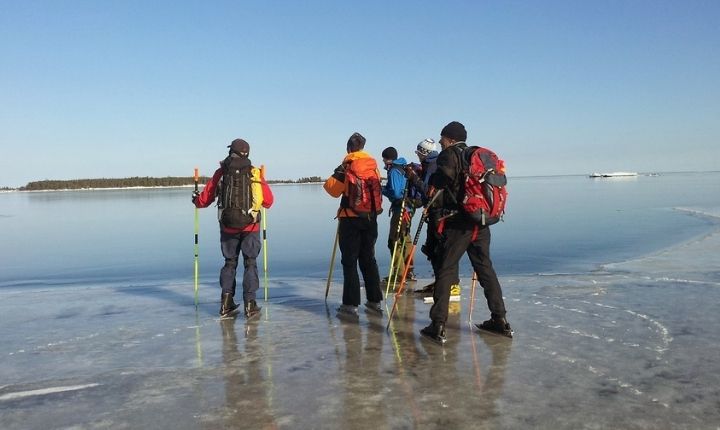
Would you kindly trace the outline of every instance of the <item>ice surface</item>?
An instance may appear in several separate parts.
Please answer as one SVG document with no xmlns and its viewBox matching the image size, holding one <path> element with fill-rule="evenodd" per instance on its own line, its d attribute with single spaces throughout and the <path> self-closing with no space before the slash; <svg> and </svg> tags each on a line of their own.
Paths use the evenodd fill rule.
<svg viewBox="0 0 720 430">
<path fill-rule="evenodd" d="M 720 323 L 716 304 L 720 303 L 720 229 L 696 239 L 640 259 L 605 266 L 600 270 L 582 275 L 517 276 L 501 278 L 515 338 L 511 340 L 475 331 L 468 323 L 470 288 L 464 278 L 461 303 L 452 303 L 447 342 L 444 348 L 420 338 L 418 330 L 427 324 L 429 306 L 410 296 L 403 296 L 389 333 L 385 328 L 388 319 L 361 311 L 358 323 L 343 321 L 334 315 L 341 296 L 340 281 L 333 282 L 327 304 L 324 300 L 325 281 L 321 279 L 270 278 L 270 302 L 262 302 L 263 316 L 255 321 L 217 319 L 220 293 L 216 284 L 202 284 L 198 310 L 193 305 L 193 286 L 186 281 L 29 287 L 1 289 L 2 341 L 0 348 L 0 429 L 101 428 L 244 429 L 267 428 L 309 429 L 462 428 L 578 428 L 717 429 L 720 425 Z M 482 294 L 478 291 L 473 318 L 478 323 L 488 314 Z M 703 211 L 701 216 L 717 216 L 718 211 Z"/>
</svg>

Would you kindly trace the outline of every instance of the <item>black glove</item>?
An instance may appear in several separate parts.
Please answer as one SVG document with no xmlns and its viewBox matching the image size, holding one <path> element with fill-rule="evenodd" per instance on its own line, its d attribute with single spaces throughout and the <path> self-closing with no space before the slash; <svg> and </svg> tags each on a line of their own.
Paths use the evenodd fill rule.
<svg viewBox="0 0 720 430">
<path fill-rule="evenodd" d="M 341 164 L 335 169 L 333 175 L 332 173 L 332 177 L 341 182 L 345 182 L 345 168 L 343 164 Z"/>
<path fill-rule="evenodd" d="M 197 191 L 193 191 L 192 196 L 192 202 L 195 206 L 196 204 L 196 202 L 200 194 L 199 191 L 195 190 Z"/>
</svg>

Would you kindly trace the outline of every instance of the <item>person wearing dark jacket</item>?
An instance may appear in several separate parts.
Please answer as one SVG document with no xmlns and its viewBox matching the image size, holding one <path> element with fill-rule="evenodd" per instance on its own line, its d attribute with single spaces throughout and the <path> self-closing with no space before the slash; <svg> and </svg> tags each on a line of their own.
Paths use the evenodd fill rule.
<svg viewBox="0 0 720 430">
<path fill-rule="evenodd" d="M 220 317 L 228 317 L 237 313 L 238 306 L 234 301 L 236 286 L 236 276 L 239 256 L 242 252 L 244 270 L 242 286 L 245 316 L 249 318 L 259 314 L 261 308 L 256 304 L 256 293 L 259 288 L 259 280 L 256 259 L 261 249 L 261 242 L 259 234 L 260 211 L 261 207 L 268 208 L 272 205 L 274 197 L 271 190 L 258 168 L 252 166 L 249 157 L 250 146 L 244 139 L 234 139 L 231 144 L 228 156 L 223 161 L 200 193 L 193 193 L 192 202 L 197 208 L 205 208 L 214 202 L 217 196 L 219 211 L 221 248 L 225 263 L 220 272 L 221 300 Z M 238 180 L 238 189 L 245 187 L 244 193 L 232 193 L 230 183 L 235 183 L 228 172 L 246 172 L 246 181 Z M 233 206 L 223 202 L 223 198 L 235 201 L 241 201 L 244 194 L 248 211 L 223 206 Z"/>
<path fill-rule="evenodd" d="M 463 152 L 467 147 L 465 143 L 467 132 L 461 123 L 454 121 L 442 128 L 440 143 L 442 150 L 438 157 L 436 173 L 431 177 L 430 184 L 438 190 L 442 190 L 439 207 L 434 210 L 438 221 L 437 232 L 439 239 L 437 247 L 437 267 L 435 287 L 433 295 L 434 303 L 430 311 L 431 324 L 420 331 L 422 335 L 441 343 L 446 341 L 445 324 L 447 320 L 451 286 L 459 277 L 459 259 L 467 252 L 482 287 L 491 312 L 491 319 L 477 325 L 480 329 L 492 331 L 510 337 L 513 332 L 506 320 L 506 313 L 500 285 L 489 257 L 490 231 L 488 226 L 480 226 L 473 221 L 463 212 L 461 204 L 463 197 Z"/>
</svg>

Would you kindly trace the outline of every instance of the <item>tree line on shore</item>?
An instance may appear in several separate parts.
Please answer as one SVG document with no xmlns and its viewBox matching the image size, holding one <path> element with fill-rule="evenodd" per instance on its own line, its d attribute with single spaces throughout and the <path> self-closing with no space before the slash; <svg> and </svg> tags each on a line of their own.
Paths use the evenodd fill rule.
<svg viewBox="0 0 720 430">
<path fill-rule="evenodd" d="M 68 180 L 45 180 L 28 182 L 25 186 L 18 188 L 19 191 L 73 190 L 100 188 L 120 188 L 143 187 L 176 187 L 194 185 L 194 178 L 192 177 L 139 177 L 117 178 L 76 179 Z M 268 180 L 267 183 L 306 183 L 323 182 L 322 178 L 318 176 L 310 176 L 308 177 L 302 177 L 296 180 Z M 199 179 L 199 184 L 205 184 L 210 178 L 202 175 Z M 12 188 L 4 187 L 0 190 L 12 190 Z"/>
</svg>

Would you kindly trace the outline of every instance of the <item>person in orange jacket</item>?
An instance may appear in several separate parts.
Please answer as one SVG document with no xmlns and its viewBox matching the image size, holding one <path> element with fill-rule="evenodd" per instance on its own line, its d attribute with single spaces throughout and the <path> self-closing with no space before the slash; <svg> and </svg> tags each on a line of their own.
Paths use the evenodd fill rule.
<svg viewBox="0 0 720 430">
<path fill-rule="evenodd" d="M 375 255 L 375 244 L 378 236 L 377 215 L 382 212 L 382 198 L 379 172 L 376 160 L 364 150 L 366 139 L 359 133 L 354 133 L 349 139 L 346 146 L 347 154 L 331 176 L 324 182 L 324 188 L 329 195 L 335 198 L 341 197 L 340 207 L 337 214 L 338 220 L 338 240 L 341 253 L 341 261 L 343 269 L 343 291 L 342 304 L 338 309 L 338 314 L 357 317 L 361 297 L 358 264 L 364 280 L 367 300 L 365 304 L 367 309 L 378 314 L 382 314 L 381 302 L 383 297 L 380 287 L 379 271 Z"/>
<path fill-rule="evenodd" d="M 274 197 L 269 186 L 261 174 L 260 169 L 253 167 L 249 157 L 250 145 L 244 139 L 234 139 L 229 147 L 229 155 L 222 161 L 210 180 L 201 192 L 193 194 L 192 200 L 196 207 L 205 208 L 218 199 L 221 248 L 225 263 L 220 272 L 221 299 L 220 316 L 224 318 L 238 313 L 238 306 L 234 301 L 236 286 L 236 276 L 239 256 L 242 251 L 244 267 L 242 287 L 245 316 L 249 318 L 259 314 L 261 309 L 256 302 L 256 293 L 259 288 L 259 278 L 256 260 L 261 249 L 260 230 L 260 207 L 269 208 L 273 203 Z"/>
</svg>

